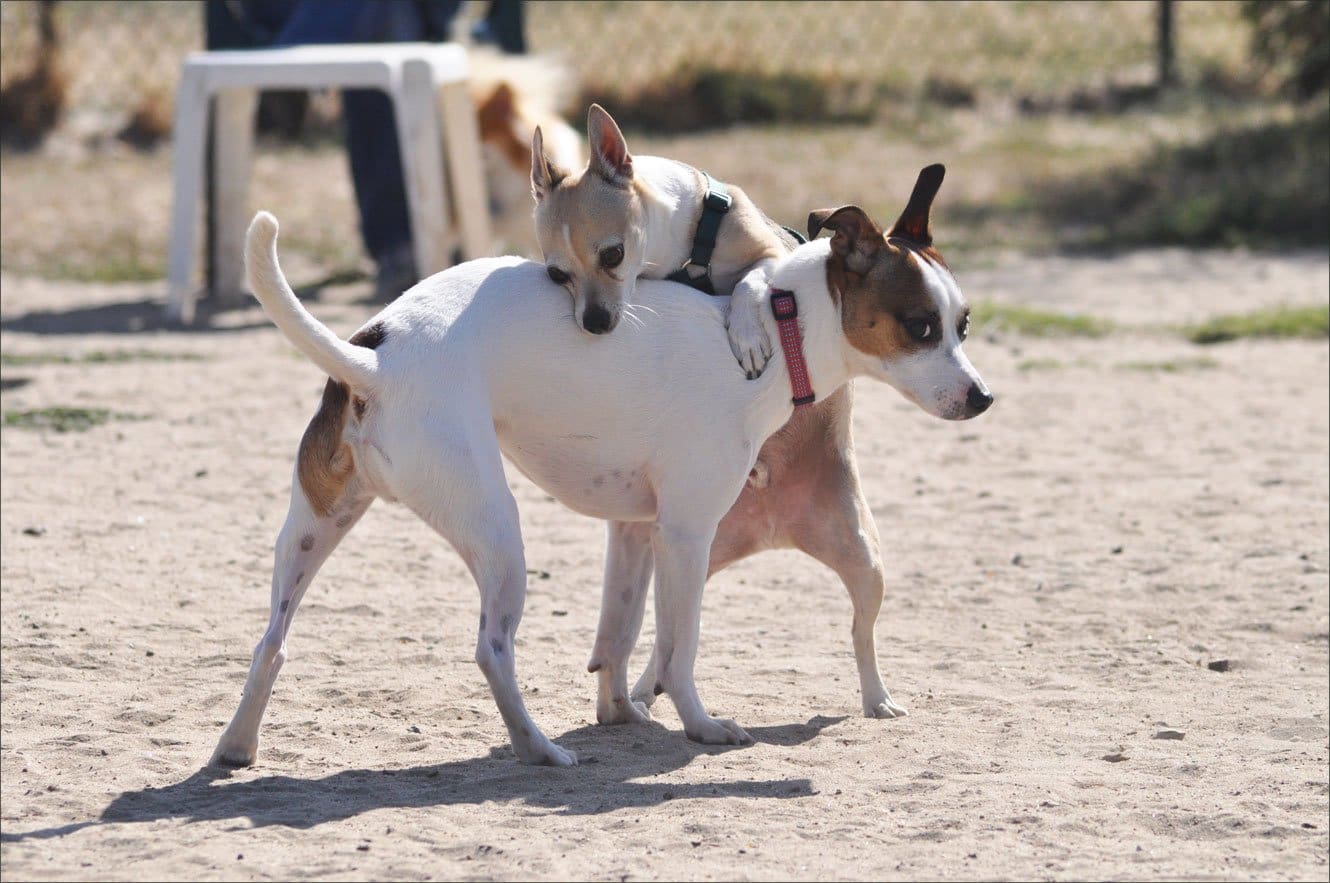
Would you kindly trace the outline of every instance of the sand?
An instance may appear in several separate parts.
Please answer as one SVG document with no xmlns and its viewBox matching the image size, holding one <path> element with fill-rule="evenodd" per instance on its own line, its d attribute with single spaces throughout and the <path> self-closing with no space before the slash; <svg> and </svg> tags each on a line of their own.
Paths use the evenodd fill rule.
<svg viewBox="0 0 1330 883">
<path fill-rule="evenodd" d="M 1104 339 L 1043 339 L 980 331 L 966 349 L 999 398 L 983 418 L 959 425 L 929 418 L 887 387 L 859 382 L 855 428 L 866 490 L 883 537 L 890 590 L 877 633 L 885 680 L 911 717 L 885 721 L 861 717 L 844 590 L 829 571 L 795 552 L 764 553 L 714 578 L 705 594 L 698 686 L 712 713 L 737 718 L 758 741 L 747 748 L 711 748 L 687 742 L 667 701 L 656 705 L 657 724 L 612 728 L 594 725 L 594 677 L 585 671 L 597 613 L 603 542 L 601 524 L 569 513 L 515 474 L 532 583 L 518 647 L 519 677 L 534 718 L 584 763 L 567 771 L 518 765 L 472 654 L 478 594 L 455 553 L 403 508 L 377 505 L 322 570 L 297 618 L 254 768 L 230 772 L 204 766 L 235 706 L 251 652 L 266 623 L 272 543 L 284 515 L 296 444 L 324 380 L 252 309 L 220 315 L 209 332 L 162 330 L 155 304 L 161 286 L 88 286 L 3 277 L 4 412 L 55 406 L 106 408 L 122 417 L 80 433 L 6 426 L 1 433 L 2 652 L 0 745 L 0 869 L 6 879 L 535 879 L 1116 878 L 1324 879 L 1327 871 L 1327 608 L 1330 350 L 1326 341 L 1242 341 L 1202 349 L 1169 330 L 1180 322 L 1277 303 L 1326 303 L 1330 273 L 1325 256 L 1153 251 L 1111 259 L 1007 257 L 960 274 L 971 299 L 1090 311 L 1132 326 Z M 374 313 L 364 286 L 327 290 L 311 307 L 343 335 Z M 18 364 L 14 355 L 79 356 L 134 353 L 128 360 Z"/>
</svg>

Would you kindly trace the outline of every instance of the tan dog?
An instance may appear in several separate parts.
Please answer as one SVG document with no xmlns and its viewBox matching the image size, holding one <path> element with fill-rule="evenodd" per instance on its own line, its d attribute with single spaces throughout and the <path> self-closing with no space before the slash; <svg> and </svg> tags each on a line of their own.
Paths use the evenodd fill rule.
<svg viewBox="0 0 1330 883">
<path fill-rule="evenodd" d="M 572 173 L 550 156 L 541 128 L 535 130 L 532 148 L 531 189 L 536 201 L 536 232 L 550 278 L 568 289 L 573 299 L 573 316 L 579 327 L 593 334 L 611 333 L 624 313 L 630 315 L 637 278 L 668 279 L 690 262 L 708 191 L 708 177 L 691 166 L 661 157 L 631 155 L 618 126 L 606 111 L 594 103 L 587 114 L 591 158 L 582 173 Z M 688 277 L 698 278 L 706 271 L 716 294 L 733 294 L 726 323 L 732 350 L 750 380 L 761 374 L 773 349 L 761 318 L 768 281 L 776 262 L 795 242 L 762 213 L 740 188 L 726 184 L 730 205 L 719 222 L 708 267 L 687 266 Z"/>
</svg>

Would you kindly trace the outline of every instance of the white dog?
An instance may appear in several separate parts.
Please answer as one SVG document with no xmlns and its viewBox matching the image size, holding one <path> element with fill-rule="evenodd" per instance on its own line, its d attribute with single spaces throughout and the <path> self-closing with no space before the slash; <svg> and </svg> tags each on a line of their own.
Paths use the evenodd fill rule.
<svg viewBox="0 0 1330 883">
<path fill-rule="evenodd" d="M 968 312 L 951 276 L 909 234 L 924 229 L 942 168 L 929 167 L 891 238 L 854 205 L 814 213 L 812 222 L 835 233 L 794 250 L 775 270 L 766 329 L 784 356 L 754 382 L 735 371 L 724 328 L 724 302 L 668 282 L 639 283 L 636 300 L 650 320 L 595 340 L 569 322 L 569 301 L 540 265 L 506 257 L 462 264 L 419 283 L 344 343 L 310 315 L 295 297 L 277 265 L 275 218 L 260 212 L 249 229 L 246 250 L 249 282 L 271 319 L 298 349 L 330 375 L 320 410 L 304 433 L 295 465 L 290 511 L 277 540 L 268 630 L 256 648 L 240 705 L 215 750 L 213 761 L 244 766 L 255 760 L 260 720 L 286 653 L 285 644 L 294 613 L 317 569 L 376 497 L 403 502 L 452 544 L 472 572 L 482 595 L 475 658 L 488 681 L 518 757 L 527 762 L 570 766 L 577 757 L 542 734 L 524 707 L 515 675 L 515 636 L 525 604 L 526 570 L 516 504 L 505 479 L 501 455 L 565 505 L 596 518 L 648 524 L 656 572 L 656 689 L 671 696 L 689 739 L 716 744 L 750 741 L 738 724 L 708 716 L 693 683 L 701 598 L 716 527 L 737 499 L 764 440 L 788 421 L 798 402 L 830 393 L 858 374 L 884 380 L 936 416 L 960 420 L 984 410 L 992 399 L 960 348 Z"/>
</svg>

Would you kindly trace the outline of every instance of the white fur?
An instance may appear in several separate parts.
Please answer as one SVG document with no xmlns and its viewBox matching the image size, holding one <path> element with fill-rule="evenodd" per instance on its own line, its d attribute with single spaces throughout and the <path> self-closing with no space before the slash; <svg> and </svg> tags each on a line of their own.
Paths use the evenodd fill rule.
<svg viewBox="0 0 1330 883">
<path fill-rule="evenodd" d="M 582 334 L 569 320 L 568 294 L 548 280 L 543 266 L 510 257 L 472 261 L 424 280 L 378 314 L 386 337 L 373 352 L 339 340 L 307 313 L 286 284 L 277 263 L 275 218 L 261 212 L 250 227 L 246 252 L 250 284 L 269 315 L 298 348 L 366 403 L 363 417 L 345 420 L 342 438 L 354 454 L 355 474 L 333 513 L 317 517 L 297 478 L 286 523 L 278 540 L 269 629 L 258 646 L 237 714 L 221 737 L 213 760 L 244 765 L 254 760 L 259 722 L 285 655 L 285 638 L 300 599 L 318 567 L 376 496 L 402 501 L 450 542 L 466 562 L 481 589 L 481 613 L 475 652 L 519 756 L 525 762 L 570 765 L 577 758 L 542 734 L 525 710 L 515 676 L 513 639 L 524 605 L 526 574 L 517 508 L 504 475 L 500 452 L 544 490 L 580 513 L 647 528 L 656 574 L 655 680 L 673 701 L 689 738 L 711 744 L 749 741 L 738 724 L 708 716 L 693 682 L 702 594 L 715 527 L 735 501 L 764 441 L 790 418 L 793 409 L 787 368 L 780 358 L 755 382 L 734 371 L 723 322 L 726 302 L 673 283 L 642 280 L 636 294 L 644 320 L 597 339 Z M 809 372 L 815 392 L 824 397 L 860 372 L 885 377 L 891 369 L 863 364 L 842 334 L 839 312 L 826 287 L 827 239 L 801 246 L 777 266 L 774 284 L 796 292 Z M 764 324 L 773 341 L 779 338 L 768 310 Z"/>
</svg>

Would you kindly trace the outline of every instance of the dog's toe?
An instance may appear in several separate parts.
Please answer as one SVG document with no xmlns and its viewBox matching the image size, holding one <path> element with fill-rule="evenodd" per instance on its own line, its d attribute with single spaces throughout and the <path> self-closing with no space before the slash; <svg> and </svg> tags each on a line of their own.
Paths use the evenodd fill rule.
<svg viewBox="0 0 1330 883">
<path fill-rule="evenodd" d="M 753 744 L 753 739 L 735 721 L 727 719 L 710 718 L 695 730 L 686 728 L 685 732 L 689 739 L 705 744 L 726 745 L 738 745 Z"/>
<path fill-rule="evenodd" d="M 253 765 L 256 758 L 257 746 L 229 746 L 222 744 L 217 747 L 209 761 L 209 765 L 216 766 L 239 767 L 247 767 Z"/>
<path fill-rule="evenodd" d="M 597 707 L 597 722 L 602 725 L 617 725 L 637 723 L 649 723 L 652 719 L 650 712 L 645 703 L 626 698 L 616 698 L 606 707 Z"/>
<path fill-rule="evenodd" d="M 575 752 L 550 743 L 540 758 L 533 762 L 539 765 L 562 767 L 569 767 L 578 765 L 578 759 Z"/>
<path fill-rule="evenodd" d="M 866 716 L 879 719 L 889 719 L 908 716 L 908 711 L 902 706 L 895 703 L 890 699 L 886 699 L 867 710 Z"/>
</svg>

